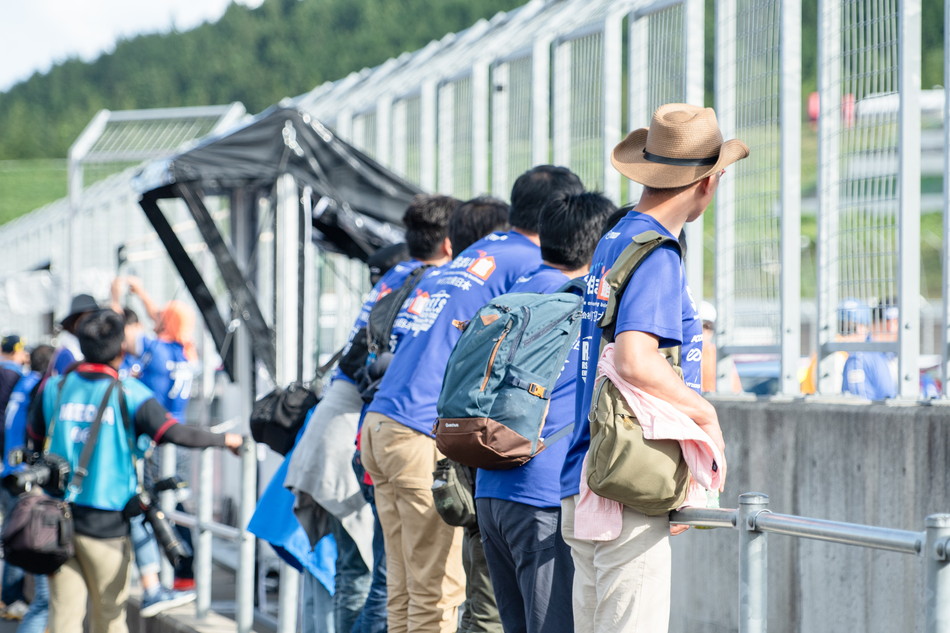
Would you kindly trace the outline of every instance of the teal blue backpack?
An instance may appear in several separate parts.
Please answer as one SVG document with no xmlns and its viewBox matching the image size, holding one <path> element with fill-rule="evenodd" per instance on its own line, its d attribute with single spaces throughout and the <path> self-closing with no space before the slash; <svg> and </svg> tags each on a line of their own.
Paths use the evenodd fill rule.
<svg viewBox="0 0 950 633">
<path fill-rule="evenodd" d="M 435 429 L 437 447 L 446 456 L 468 466 L 489 469 L 507 469 L 521 466 L 549 445 L 573 431 L 573 424 L 542 441 L 541 436 L 551 394 L 569 353 L 577 340 L 582 319 L 581 304 L 584 281 L 580 278 L 568 283 L 558 292 L 549 294 L 529 293 L 509 293 L 497 297 L 479 310 L 470 322 L 461 325 L 463 333 L 449 358 L 438 403 L 438 418 Z"/>
</svg>

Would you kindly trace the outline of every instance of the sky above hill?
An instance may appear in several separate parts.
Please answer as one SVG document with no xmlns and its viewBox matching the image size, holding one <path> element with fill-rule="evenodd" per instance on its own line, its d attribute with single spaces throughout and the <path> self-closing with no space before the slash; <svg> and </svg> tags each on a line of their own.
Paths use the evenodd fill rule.
<svg viewBox="0 0 950 633">
<path fill-rule="evenodd" d="M 28 78 L 35 72 L 46 72 L 56 63 L 75 57 L 90 61 L 102 54 L 111 52 L 119 39 L 128 39 L 137 35 L 168 31 L 174 27 L 183 31 L 221 17 L 232 0 L 18 0 L 4 3 L 0 25 L 0 93 Z M 241 4 L 253 7 L 260 5 L 263 0 L 234 0 Z"/>
</svg>

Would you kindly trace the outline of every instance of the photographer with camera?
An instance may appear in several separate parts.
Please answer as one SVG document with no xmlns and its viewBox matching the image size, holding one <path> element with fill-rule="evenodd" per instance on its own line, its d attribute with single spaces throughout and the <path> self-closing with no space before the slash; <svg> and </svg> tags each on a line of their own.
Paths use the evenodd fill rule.
<svg viewBox="0 0 950 633">
<path fill-rule="evenodd" d="M 82 633 L 88 597 L 92 610 L 89 630 L 93 633 L 122 633 L 127 631 L 126 612 L 131 559 L 130 518 L 152 506 L 139 492 L 136 461 L 142 457 L 137 441 L 144 434 L 159 444 L 168 442 L 189 448 L 226 447 L 237 455 L 244 441 L 240 435 L 230 433 L 221 435 L 181 424 L 157 402 L 152 392 L 134 377 L 119 381 L 117 371 L 123 359 L 124 318 L 111 310 L 96 311 L 79 322 L 76 332 L 85 361 L 65 376 L 51 378 L 45 385 L 39 405 L 31 411 L 30 432 L 34 447 L 47 447 L 36 466 L 21 473 L 24 483 L 32 470 L 36 480 L 50 495 L 64 497 L 71 503 L 75 534 L 75 556 L 50 576 L 50 632 L 55 633 Z M 89 441 L 93 447 L 80 487 L 73 484 L 82 452 Z M 91 432 L 101 402 L 104 406 L 97 432 Z"/>
</svg>

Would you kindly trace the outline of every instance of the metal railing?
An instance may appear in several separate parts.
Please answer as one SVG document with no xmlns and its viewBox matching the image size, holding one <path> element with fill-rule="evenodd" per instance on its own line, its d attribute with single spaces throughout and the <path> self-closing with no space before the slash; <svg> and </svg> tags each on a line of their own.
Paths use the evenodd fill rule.
<svg viewBox="0 0 950 633">
<path fill-rule="evenodd" d="M 768 508 L 769 496 L 762 493 L 750 492 L 739 496 L 739 509 L 709 508 L 691 508 L 671 514 L 671 522 L 700 527 L 735 527 L 739 532 L 739 633 L 763 633 L 767 632 L 768 562 L 767 534 L 771 533 L 921 556 L 922 566 L 926 633 L 950 633 L 950 519 L 950 514 L 929 515 L 925 520 L 925 529 L 920 532 L 893 529 L 773 513 Z"/>
</svg>

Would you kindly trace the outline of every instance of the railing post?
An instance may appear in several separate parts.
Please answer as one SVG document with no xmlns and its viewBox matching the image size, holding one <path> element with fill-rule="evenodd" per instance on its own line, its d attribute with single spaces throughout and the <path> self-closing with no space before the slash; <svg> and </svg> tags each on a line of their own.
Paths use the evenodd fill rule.
<svg viewBox="0 0 950 633">
<path fill-rule="evenodd" d="M 765 633 L 767 629 L 767 535 L 755 529 L 755 520 L 758 514 L 767 510 L 769 497 L 762 493 L 745 493 L 740 496 L 737 520 L 739 532 L 739 633 Z"/>
<path fill-rule="evenodd" d="M 925 520 L 926 534 L 924 553 L 924 572 L 926 633 L 950 633 L 950 563 L 950 514 L 929 515 Z"/>
</svg>

